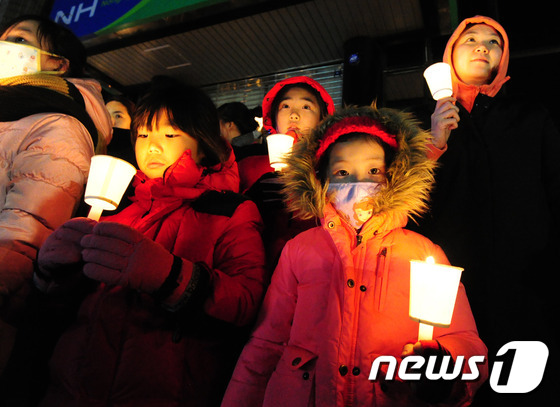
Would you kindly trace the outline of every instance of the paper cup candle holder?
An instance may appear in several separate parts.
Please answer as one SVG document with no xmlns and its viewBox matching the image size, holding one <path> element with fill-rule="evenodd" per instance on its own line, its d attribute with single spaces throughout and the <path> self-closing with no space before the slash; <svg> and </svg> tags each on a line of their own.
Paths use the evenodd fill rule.
<svg viewBox="0 0 560 407">
<path fill-rule="evenodd" d="M 288 134 L 276 134 L 268 135 L 266 139 L 268 148 L 270 165 L 275 171 L 280 171 L 288 165 L 284 161 L 286 155 L 291 152 L 294 143 L 296 139 L 296 134 L 292 132 L 288 132 Z"/>
<path fill-rule="evenodd" d="M 410 318 L 420 323 L 419 330 L 419 340 L 431 340 L 434 326 L 446 328 L 450 326 L 461 276 L 463 270 L 462 268 L 439 264 L 435 263 L 434 259 L 430 256 L 425 261 L 411 260 L 410 281 L 410 293 L 409 314 Z"/>
<path fill-rule="evenodd" d="M 433 98 L 436 100 L 446 97 L 452 96 L 453 92 L 452 88 L 451 69 L 447 63 L 439 62 L 428 67 L 424 72 L 424 76 L 425 78 Z"/>
<path fill-rule="evenodd" d="M 87 218 L 98 220 L 103 210 L 115 210 L 118 206 L 123 195 L 136 172 L 136 168 L 126 161 L 107 155 L 97 155 L 92 157 L 89 175 L 86 187 L 84 200 L 91 208 Z"/>
</svg>

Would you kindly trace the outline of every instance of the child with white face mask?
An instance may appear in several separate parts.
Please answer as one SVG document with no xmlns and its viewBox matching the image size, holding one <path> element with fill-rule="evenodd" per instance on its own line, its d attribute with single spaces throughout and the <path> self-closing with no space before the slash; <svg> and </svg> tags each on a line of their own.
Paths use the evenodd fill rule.
<svg viewBox="0 0 560 407">
<path fill-rule="evenodd" d="M 0 32 L 0 373 L 4 367 L 12 345 L 16 324 L 21 326 L 19 319 L 31 286 L 30 281 L 38 250 L 53 230 L 72 217 L 82 199 L 92 157 L 96 151 L 102 151 L 111 136 L 111 121 L 103 101 L 100 84 L 96 80 L 83 78 L 86 61 L 86 52 L 80 41 L 70 30 L 41 16 L 21 16 L 7 24 Z"/>
<path fill-rule="evenodd" d="M 394 110 L 371 107 L 347 108 L 326 118 L 311 135 L 300 140 L 287 160 L 288 166 L 282 176 L 288 207 L 303 218 L 316 217 L 321 218 L 321 225 L 301 233 L 286 244 L 272 278 L 255 329 L 238 362 L 222 406 L 348 406 L 418 406 L 427 403 L 448 402 L 452 405 L 467 405 L 487 376 L 487 365 L 479 365 L 480 377 L 474 381 L 401 382 L 383 379 L 369 380 L 369 373 L 374 359 L 385 354 L 400 360 L 410 355 L 463 356 L 486 355 L 486 347 L 479 338 L 463 285 L 460 286 L 450 328 L 434 328 L 433 340 L 418 341 L 418 324 L 409 317 L 410 260 L 433 256 L 438 264 L 449 264 L 441 248 L 419 234 L 404 229 L 408 217 L 421 214 L 426 208 L 426 198 L 432 184 L 434 163 L 426 158 L 426 144 L 429 134 L 421 130 L 409 115 Z M 462 372 L 471 371 L 466 365 Z"/>
</svg>

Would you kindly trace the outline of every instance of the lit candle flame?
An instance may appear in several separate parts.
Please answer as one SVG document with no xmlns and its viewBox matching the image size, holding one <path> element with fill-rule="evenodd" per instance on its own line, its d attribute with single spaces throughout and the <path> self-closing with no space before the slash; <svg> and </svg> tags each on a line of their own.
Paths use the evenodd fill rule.
<svg viewBox="0 0 560 407">
<path fill-rule="evenodd" d="M 435 261 L 433 256 L 430 256 L 426 258 L 426 262 L 430 264 L 435 264 Z"/>
</svg>

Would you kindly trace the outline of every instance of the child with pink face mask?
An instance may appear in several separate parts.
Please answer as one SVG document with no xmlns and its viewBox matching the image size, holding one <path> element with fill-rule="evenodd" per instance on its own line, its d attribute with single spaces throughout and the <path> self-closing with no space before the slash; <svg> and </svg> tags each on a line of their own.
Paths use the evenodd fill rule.
<svg viewBox="0 0 560 407">
<path fill-rule="evenodd" d="M 372 363 L 378 356 L 391 355 L 399 360 L 411 355 L 461 356 L 486 355 L 486 347 L 478 336 L 464 288 L 460 286 L 450 328 L 435 328 L 433 340 L 418 341 L 418 324 L 409 318 L 409 290 L 410 260 L 433 256 L 437 263 L 449 264 L 441 248 L 419 234 L 404 229 L 409 216 L 420 215 L 426 208 L 426 198 L 432 185 L 434 162 L 426 158 L 426 143 L 430 135 L 421 130 L 409 115 L 389 109 L 358 107 L 340 111 L 326 118 L 311 135 L 300 140 L 287 160 L 288 168 L 282 176 L 288 207 L 303 218 L 316 217 L 321 218 L 321 225 L 301 233 L 286 244 L 266 295 L 255 329 L 238 362 L 222 406 L 421 406 L 429 403 L 446 402 L 450 405 L 466 405 L 487 377 L 487 365 L 479 365 L 480 377 L 474 381 L 422 381 L 411 386 L 409 382 L 368 379 Z M 471 371 L 466 365 L 463 372 Z"/>
</svg>

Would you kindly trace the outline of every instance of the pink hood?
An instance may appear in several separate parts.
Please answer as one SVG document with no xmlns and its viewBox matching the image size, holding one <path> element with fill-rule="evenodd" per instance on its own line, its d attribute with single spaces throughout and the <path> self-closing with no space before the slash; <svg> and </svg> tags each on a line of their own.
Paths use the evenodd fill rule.
<svg viewBox="0 0 560 407">
<path fill-rule="evenodd" d="M 110 115 L 106 108 L 101 92 L 101 87 L 99 83 L 92 79 L 87 79 L 67 78 L 67 80 L 76 86 L 80 92 L 84 100 L 86 110 L 93 121 L 98 131 L 100 136 L 104 138 L 106 144 L 110 143 L 112 136 L 112 125 Z"/>
</svg>

